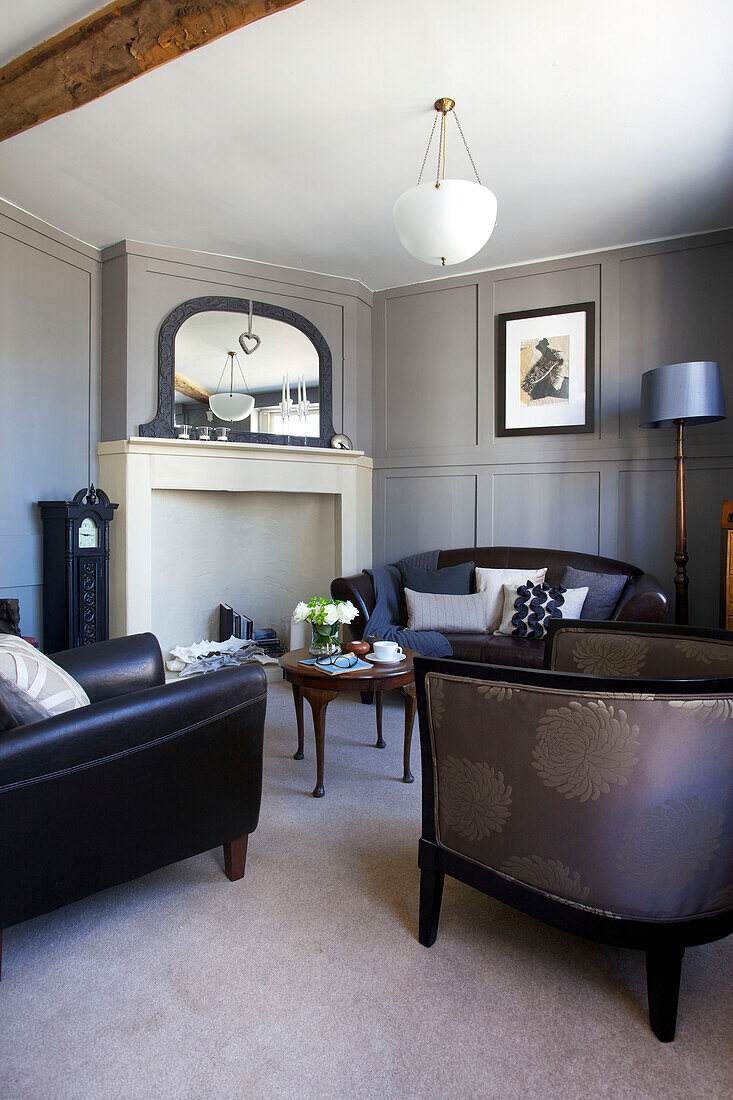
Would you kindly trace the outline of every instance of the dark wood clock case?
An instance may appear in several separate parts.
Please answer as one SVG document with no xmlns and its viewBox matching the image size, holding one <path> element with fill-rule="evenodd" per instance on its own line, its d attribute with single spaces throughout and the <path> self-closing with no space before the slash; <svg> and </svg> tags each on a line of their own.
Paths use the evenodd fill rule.
<svg viewBox="0 0 733 1100">
<path fill-rule="evenodd" d="M 72 501 L 39 501 L 43 524 L 43 650 L 50 653 L 86 645 L 107 639 L 109 628 L 109 524 L 118 505 L 110 502 L 106 494 L 93 486 L 78 491 Z"/>
</svg>

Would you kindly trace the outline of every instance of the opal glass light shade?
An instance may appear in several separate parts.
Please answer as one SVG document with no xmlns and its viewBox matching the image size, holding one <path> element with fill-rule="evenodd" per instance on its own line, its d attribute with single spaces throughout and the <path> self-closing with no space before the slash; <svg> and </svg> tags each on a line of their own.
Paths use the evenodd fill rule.
<svg viewBox="0 0 733 1100">
<path fill-rule="evenodd" d="M 422 183 L 403 193 L 394 203 L 393 214 L 396 231 L 402 245 L 415 258 L 433 265 L 452 265 L 467 260 L 478 252 L 489 239 L 496 223 L 497 199 L 493 192 L 477 182 L 457 179 L 444 179 L 437 188 L 434 182 Z"/>
<path fill-rule="evenodd" d="M 224 391 L 209 395 L 209 405 L 215 416 L 221 420 L 234 422 L 242 420 L 248 417 L 254 408 L 255 400 L 251 395 L 244 393 Z"/>
</svg>

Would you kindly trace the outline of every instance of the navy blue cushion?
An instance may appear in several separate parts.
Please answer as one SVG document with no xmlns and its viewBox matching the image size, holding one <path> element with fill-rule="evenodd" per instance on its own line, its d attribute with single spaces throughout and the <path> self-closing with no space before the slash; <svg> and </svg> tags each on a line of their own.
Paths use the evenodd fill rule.
<svg viewBox="0 0 733 1100">
<path fill-rule="evenodd" d="M 403 586 L 417 592 L 426 593 L 465 595 L 472 593 L 475 568 L 474 562 L 469 562 L 434 570 L 416 567 L 403 562 L 398 562 Z"/>
<path fill-rule="evenodd" d="M 547 621 L 551 618 L 561 618 L 565 594 L 567 590 L 563 585 L 553 586 L 543 584 L 539 585 L 520 585 L 517 590 L 517 598 L 514 604 L 515 611 L 511 621 L 513 625 L 512 637 L 541 639 L 545 637 L 547 632 Z"/>
<path fill-rule="evenodd" d="M 473 593 L 475 566 L 473 562 L 469 562 L 434 570 L 415 566 L 401 560 L 398 565 L 401 574 L 402 588 L 400 603 L 401 625 L 407 625 L 407 610 L 404 597 L 404 589 L 408 588 L 413 591 L 425 593 L 465 595 Z"/>
</svg>

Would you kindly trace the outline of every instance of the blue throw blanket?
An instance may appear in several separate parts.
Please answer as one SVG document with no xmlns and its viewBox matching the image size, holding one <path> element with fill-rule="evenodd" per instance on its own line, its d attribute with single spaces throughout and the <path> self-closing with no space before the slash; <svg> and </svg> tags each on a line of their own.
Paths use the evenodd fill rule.
<svg viewBox="0 0 733 1100">
<path fill-rule="evenodd" d="M 377 638 L 395 642 L 424 656 L 439 657 L 452 655 L 452 648 L 447 638 L 437 631 L 421 631 L 409 630 L 400 626 L 400 613 L 402 590 L 401 574 L 397 565 L 389 565 L 363 571 L 372 578 L 376 600 L 374 609 L 364 630 L 364 638 Z M 437 569 L 439 551 L 435 550 L 406 558 L 402 560 L 411 565 L 432 570 Z"/>
</svg>

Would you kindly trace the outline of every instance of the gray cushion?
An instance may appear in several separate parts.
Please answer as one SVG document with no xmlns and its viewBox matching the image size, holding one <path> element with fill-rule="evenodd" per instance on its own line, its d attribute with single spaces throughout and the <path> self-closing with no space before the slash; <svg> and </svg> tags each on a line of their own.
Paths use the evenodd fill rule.
<svg viewBox="0 0 733 1100">
<path fill-rule="evenodd" d="M 486 615 L 485 608 L 485 597 L 483 593 L 456 595 L 448 593 L 420 593 L 404 588 L 408 612 L 408 630 L 466 633 L 476 633 L 484 627 Z"/>
<path fill-rule="evenodd" d="M 577 569 L 569 566 L 565 569 L 561 583 L 568 588 L 588 587 L 588 593 L 580 615 L 581 620 L 610 620 L 620 599 L 621 595 L 629 580 L 629 575 L 596 573 Z"/>
<path fill-rule="evenodd" d="M 4 705 L 0 713 L 0 724 L 5 723 L 3 729 L 10 729 L 50 717 L 51 713 L 49 709 L 7 677 L 0 672 L 0 700 Z M 7 714 L 13 720 L 7 725 L 8 719 Z"/>
</svg>

